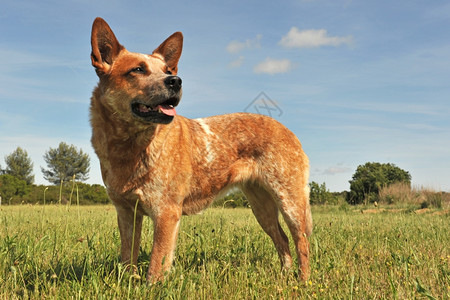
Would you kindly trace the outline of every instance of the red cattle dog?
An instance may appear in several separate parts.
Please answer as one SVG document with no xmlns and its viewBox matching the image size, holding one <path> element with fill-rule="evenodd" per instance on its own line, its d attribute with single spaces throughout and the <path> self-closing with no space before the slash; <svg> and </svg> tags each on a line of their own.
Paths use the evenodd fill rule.
<svg viewBox="0 0 450 300">
<path fill-rule="evenodd" d="M 237 187 L 245 193 L 255 217 L 263 229 L 272 239 L 284 269 L 288 269 L 292 263 L 288 239 L 280 225 L 278 216 L 280 211 L 293 238 L 298 258 L 300 277 L 305 280 L 310 274 L 308 237 L 312 230 L 308 183 L 309 171 L 309 162 L 297 137 L 285 127 L 275 120 L 263 115 L 244 113 L 237 113 L 198 119 L 190 119 L 177 115 L 175 108 L 180 102 L 182 91 L 182 80 L 177 75 L 183 40 L 182 32 L 175 32 L 150 54 L 128 52 L 118 41 L 107 23 L 98 17 L 93 24 L 91 40 L 92 48 L 91 61 L 100 80 L 92 95 L 90 109 L 92 130 L 92 143 L 101 165 L 102 176 L 110 198 L 116 207 L 121 240 L 121 257 L 124 264 L 136 266 L 138 256 L 143 216 L 150 216 L 154 225 L 154 236 L 150 263 L 147 278 L 152 282 L 161 280 L 172 265 L 181 216 L 197 213 L 205 208 L 220 194 L 232 187 Z"/>
</svg>

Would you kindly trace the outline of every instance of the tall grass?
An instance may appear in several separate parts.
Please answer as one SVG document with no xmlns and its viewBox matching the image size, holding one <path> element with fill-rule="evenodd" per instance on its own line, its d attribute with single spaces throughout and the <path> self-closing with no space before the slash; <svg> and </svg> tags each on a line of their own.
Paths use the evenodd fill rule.
<svg viewBox="0 0 450 300">
<path fill-rule="evenodd" d="M 113 206 L 72 207 L 58 206 L 16 206 L 0 207 L 0 299 L 44 298 L 67 299 L 261 299 L 401 299 L 418 298 L 441 299 L 450 297 L 450 240 L 448 215 L 400 213 L 362 214 L 354 210 L 330 206 L 313 208 L 315 227 L 311 240 L 311 278 L 305 283 L 299 282 L 295 272 L 281 273 L 278 258 L 270 238 L 263 233 L 249 209 L 210 209 L 200 215 L 183 218 L 179 238 L 174 267 L 164 282 L 153 285 L 146 283 L 145 276 L 149 262 L 152 237 L 152 227 L 149 218 L 144 219 L 142 242 L 137 268 L 141 278 L 129 275 L 127 270 L 119 261 L 120 240 L 116 223 L 116 214 Z M 75 217 L 78 208 L 81 218 Z"/>
<path fill-rule="evenodd" d="M 425 187 L 415 187 L 411 188 L 408 184 L 402 183 L 397 183 L 382 188 L 380 191 L 378 196 L 380 203 L 391 204 L 415 205 L 424 208 L 428 207 L 441 208 L 450 204 L 450 194 L 438 191 L 436 191 L 433 189 Z"/>
</svg>

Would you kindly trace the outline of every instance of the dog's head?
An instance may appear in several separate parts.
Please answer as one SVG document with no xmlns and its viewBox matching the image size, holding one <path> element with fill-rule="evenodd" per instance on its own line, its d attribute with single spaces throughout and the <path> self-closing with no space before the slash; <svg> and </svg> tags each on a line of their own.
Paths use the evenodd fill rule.
<svg viewBox="0 0 450 300">
<path fill-rule="evenodd" d="M 102 100 L 119 117 L 129 120 L 135 120 L 146 123 L 159 123 L 166 124 L 172 121 L 176 113 L 175 109 L 181 98 L 182 92 L 181 88 L 182 80 L 177 76 L 178 62 L 182 52 L 183 36 L 181 32 L 174 33 L 149 55 L 129 52 L 120 44 L 108 24 L 102 18 L 97 18 L 93 24 L 91 39 L 92 50 L 91 57 L 92 63 L 100 79 L 99 86 L 102 92 Z"/>
</svg>

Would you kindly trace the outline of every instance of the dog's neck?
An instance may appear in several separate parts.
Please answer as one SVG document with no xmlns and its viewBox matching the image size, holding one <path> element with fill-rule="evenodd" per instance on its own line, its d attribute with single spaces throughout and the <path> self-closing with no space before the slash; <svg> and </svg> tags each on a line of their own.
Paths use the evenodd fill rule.
<svg viewBox="0 0 450 300">
<path fill-rule="evenodd" d="M 105 104 L 94 94 L 91 100 L 91 122 L 93 130 L 92 135 L 92 143 L 94 148 L 102 163 L 110 165 L 104 170 L 116 170 L 111 173 L 102 173 L 106 185 L 113 185 L 116 180 L 119 182 L 126 182 L 125 178 L 130 178 L 136 170 L 140 161 L 145 154 L 155 134 L 158 129 L 158 125 L 146 125 L 138 126 L 119 119 L 117 115 L 112 114 Z"/>
</svg>

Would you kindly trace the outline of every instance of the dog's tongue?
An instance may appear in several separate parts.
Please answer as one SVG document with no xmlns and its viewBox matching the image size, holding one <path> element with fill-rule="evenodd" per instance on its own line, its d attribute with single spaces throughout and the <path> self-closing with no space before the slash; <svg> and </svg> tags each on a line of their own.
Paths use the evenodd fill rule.
<svg viewBox="0 0 450 300">
<path fill-rule="evenodd" d="M 174 116 L 176 115 L 176 111 L 175 108 L 168 105 L 159 105 L 158 104 L 157 109 L 159 109 L 165 114 L 169 116 Z"/>
</svg>

